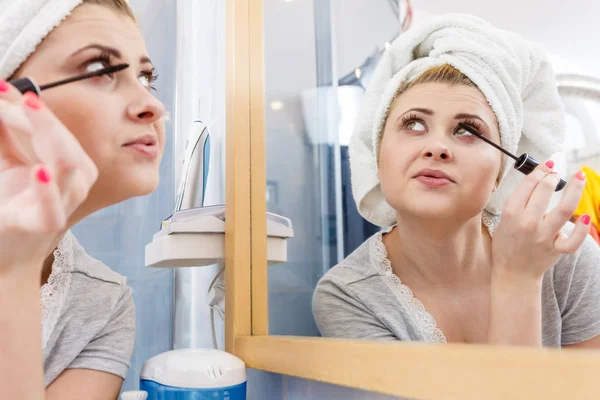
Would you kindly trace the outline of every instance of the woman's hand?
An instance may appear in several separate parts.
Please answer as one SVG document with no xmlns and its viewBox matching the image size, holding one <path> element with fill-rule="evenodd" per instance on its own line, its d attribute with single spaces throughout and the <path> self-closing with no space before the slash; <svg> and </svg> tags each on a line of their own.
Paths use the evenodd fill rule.
<svg viewBox="0 0 600 400">
<path fill-rule="evenodd" d="M 0 274 L 5 274 L 15 269 L 34 268 L 39 275 L 43 261 L 47 257 L 59 235 L 65 230 L 68 219 L 85 199 L 98 174 L 97 168 L 72 134 L 34 94 L 30 93 L 23 96 L 11 86 L 0 80 Z"/>
<path fill-rule="evenodd" d="M 561 254 L 573 253 L 582 245 L 589 232 L 590 217 L 586 215 L 579 216 L 572 234 L 568 237 L 561 229 L 571 218 L 580 200 L 585 184 L 585 176 L 582 171 L 575 174 L 565 187 L 563 196 L 558 206 L 546 214 L 551 197 L 560 179 L 551 169 L 553 165 L 551 161 L 544 165 L 540 165 L 530 174 L 526 176 L 506 202 L 499 225 L 494 233 L 492 241 L 492 253 L 493 275 L 498 276 L 507 276 L 513 279 L 524 279 L 540 281 L 544 273 L 556 263 Z"/>
<path fill-rule="evenodd" d="M 582 172 L 577 173 L 567 184 L 559 205 L 548 213 L 546 212 L 552 195 L 559 181 L 558 176 L 551 170 L 553 163 L 549 162 L 545 165 L 540 165 L 519 184 L 505 205 L 499 225 L 492 238 L 492 275 L 490 293 L 490 307 L 488 340 L 490 344 L 542 346 L 542 285 L 544 273 L 556 263 L 561 254 L 575 252 L 583 243 L 589 232 L 590 216 L 582 215 L 577 221 L 574 229 L 568 237 L 561 229 L 571 218 L 579 202 L 585 183 L 585 177 Z"/>
</svg>

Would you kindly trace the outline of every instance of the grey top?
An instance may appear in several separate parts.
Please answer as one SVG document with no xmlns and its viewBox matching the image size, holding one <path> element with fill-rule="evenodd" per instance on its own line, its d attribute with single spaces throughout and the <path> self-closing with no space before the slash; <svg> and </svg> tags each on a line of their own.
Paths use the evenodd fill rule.
<svg viewBox="0 0 600 400">
<path fill-rule="evenodd" d="M 382 239 L 382 232 L 377 232 L 338 265 L 329 270 L 318 284 L 313 297 L 313 312 L 317 326 L 323 336 L 363 339 L 445 342 L 445 336 L 437 327 L 434 319 L 393 272 Z M 561 256 L 559 260 L 543 277 L 542 301 L 542 344 L 547 347 L 554 347 L 581 342 L 600 335 L 600 250 L 593 238 L 589 237 L 575 254 Z M 574 225 L 569 223 L 564 230 L 571 231 Z"/>
<path fill-rule="evenodd" d="M 128 370 L 133 349 L 135 333 L 135 313 L 131 289 L 126 283 L 126 279 L 86 253 L 71 233 L 67 232 L 54 254 L 55 259 L 49 281 L 41 288 L 43 323 L 42 337 L 45 378 L 46 386 L 50 385 L 65 369 L 80 368 L 106 372 L 125 378 Z"/>
</svg>

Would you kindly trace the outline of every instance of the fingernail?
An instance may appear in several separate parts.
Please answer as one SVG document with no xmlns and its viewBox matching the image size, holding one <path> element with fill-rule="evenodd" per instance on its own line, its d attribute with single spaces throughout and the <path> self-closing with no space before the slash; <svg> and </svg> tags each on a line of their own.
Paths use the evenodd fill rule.
<svg viewBox="0 0 600 400">
<path fill-rule="evenodd" d="M 585 176 L 586 176 L 584 172 L 582 171 L 578 171 L 576 175 L 577 179 L 582 180 L 580 181 L 584 181 L 585 180 Z"/>
<path fill-rule="evenodd" d="M 588 214 L 584 214 L 581 218 L 582 222 L 586 225 L 589 225 L 591 217 L 590 219 L 590 216 Z"/>
<path fill-rule="evenodd" d="M 555 164 L 552 160 L 548 160 L 545 164 L 548 168 L 552 169 L 553 168 Z"/>
<path fill-rule="evenodd" d="M 39 98 L 35 93 L 31 92 L 28 92 L 24 94 L 25 101 L 25 105 L 34 110 L 40 110 L 42 107 L 42 103 Z"/>
<path fill-rule="evenodd" d="M 0 93 L 4 93 L 8 92 L 9 88 L 9 87 L 8 83 L 4 80 L 0 79 Z"/>
<path fill-rule="evenodd" d="M 44 167 L 40 167 L 42 168 L 39 168 L 36 174 L 36 178 L 37 178 L 39 182 L 46 184 L 50 182 L 51 181 L 51 177 L 49 171 Z"/>
</svg>

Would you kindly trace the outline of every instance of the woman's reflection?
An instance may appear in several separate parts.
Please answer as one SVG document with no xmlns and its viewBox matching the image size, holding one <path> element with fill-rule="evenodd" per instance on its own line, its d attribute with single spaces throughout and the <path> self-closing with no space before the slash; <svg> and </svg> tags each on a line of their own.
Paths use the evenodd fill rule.
<svg viewBox="0 0 600 400">
<path fill-rule="evenodd" d="M 362 216 L 385 229 L 373 236 L 320 280 L 313 298 L 313 313 L 322 335 L 352 338 L 549 346 L 600 347 L 600 251 L 589 233 L 590 215 L 580 215 L 574 224 L 568 222 L 577 206 L 586 182 L 582 171 L 569 178 L 559 205 L 547 212 L 558 178 L 551 155 L 561 148 L 564 134 L 564 113 L 548 58 L 533 44 L 471 16 L 450 14 L 408 31 L 387 50 L 367 90 L 350 147 L 353 193 Z M 512 162 L 495 149 L 456 125 L 464 122 L 513 153 L 527 152 L 545 163 L 525 177 L 512 169 Z"/>
</svg>

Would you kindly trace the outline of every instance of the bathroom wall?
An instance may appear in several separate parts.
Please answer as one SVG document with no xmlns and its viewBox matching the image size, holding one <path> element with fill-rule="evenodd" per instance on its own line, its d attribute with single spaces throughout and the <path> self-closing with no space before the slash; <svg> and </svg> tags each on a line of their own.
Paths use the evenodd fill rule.
<svg viewBox="0 0 600 400">
<path fill-rule="evenodd" d="M 337 103 L 332 85 L 342 76 L 353 72 L 376 49 L 395 36 L 398 30 L 397 18 L 392 14 L 388 1 L 340 0 L 325 1 L 303 0 L 266 0 L 264 4 L 266 129 L 267 211 L 283 215 L 292 220 L 295 236 L 288 244 L 288 262 L 282 265 L 275 265 L 269 268 L 269 314 L 270 334 L 288 334 L 308 336 L 319 336 L 312 317 L 311 302 L 315 285 L 324 273 L 343 258 L 344 243 L 342 218 L 341 162 L 335 159 L 337 135 L 336 117 Z"/>
<path fill-rule="evenodd" d="M 140 371 L 143 362 L 156 354 L 170 350 L 172 341 L 173 296 L 173 272 L 169 269 L 149 269 L 144 266 L 144 246 L 151 241 L 153 234 L 159 229 L 161 220 L 170 215 L 173 208 L 172 124 L 167 120 L 166 127 L 167 140 L 164 157 L 160 168 L 161 182 L 159 188 L 151 195 L 133 199 L 95 213 L 73 227 L 73 232 L 90 254 L 99 259 L 114 270 L 128 277 L 128 281 L 132 288 L 136 307 L 136 336 L 135 347 L 128 376 L 124 384 L 124 390 L 137 389 Z M 175 2 L 168 0 L 153 0 L 150 8 L 145 0 L 130 0 L 147 43 L 149 53 L 160 76 L 156 85 L 158 97 L 164 102 L 167 112 L 173 113 L 174 67 L 173 63 L 175 47 Z"/>
</svg>

